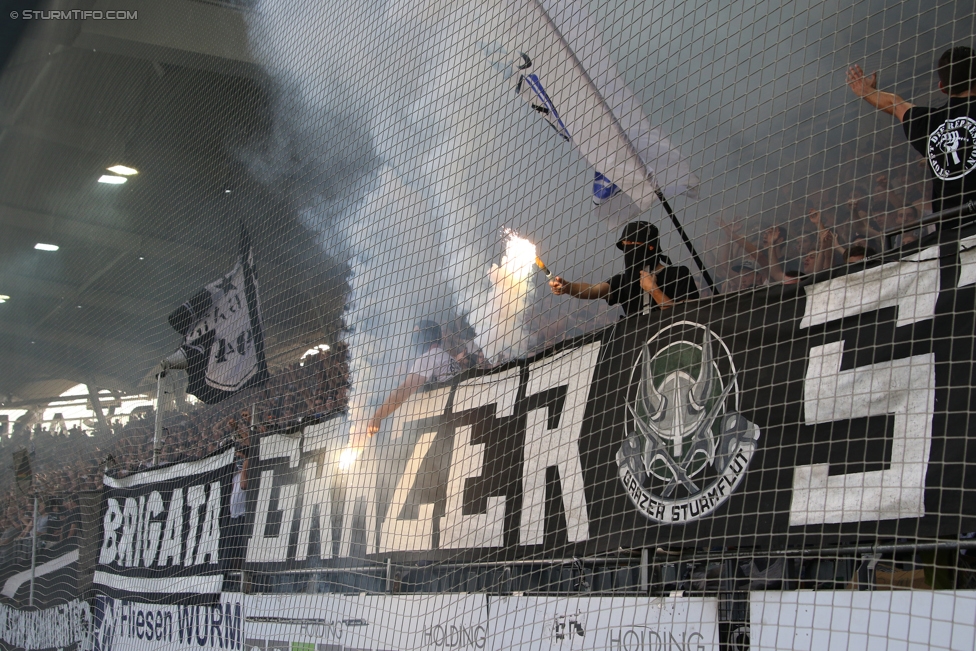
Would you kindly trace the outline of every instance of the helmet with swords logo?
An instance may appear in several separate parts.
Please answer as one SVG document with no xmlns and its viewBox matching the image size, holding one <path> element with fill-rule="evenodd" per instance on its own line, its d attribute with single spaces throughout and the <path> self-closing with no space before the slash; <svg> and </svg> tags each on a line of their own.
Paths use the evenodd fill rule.
<svg viewBox="0 0 976 651">
<path fill-rule="evenodd" d="M 658 504 L 686 502 L 706 493 L 718 479 L 732 472 L 738 480 L 759 439 L 759 429 L 736 411 L 737 378 L 728 348 L 706 327 L 686 322 L 671 326 L 643 344 L 633 369 L 632 389 L 626 405 L 628 416 L 627 436 L 618 455 L 618 464 L 628 471 L 627 483 L 631 493 L 639 488 L 649 493 L 643 501 Z M 705 503 L 695 503 L 691 509 L 700 517 L 705 509 Z M 710 510 L 723 500 L 706 500 Z"/>
</svg>

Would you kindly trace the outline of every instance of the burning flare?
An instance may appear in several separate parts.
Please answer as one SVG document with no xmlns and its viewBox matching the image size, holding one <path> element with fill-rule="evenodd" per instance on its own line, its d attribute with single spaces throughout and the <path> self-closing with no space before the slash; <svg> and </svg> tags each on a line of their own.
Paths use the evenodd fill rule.
<svg viewBox="0 0 976 651">
<path fill-rule="evenodd" d="M 360 450 L 353 447 L 348 447 L 340 453 L 338 464 L 339 470 L 343 472 L 348 471 L 354 464 L 360 455 Z"/>
<path fill-rule="evenodd" d="M 519 356 L 524 352 L 525 340 L 522 331 L 525 319 L 524 312 L 532 287 L 530 281 L 537 258 L 535 245 L 507 227 L 503 232 L 505 248 L 500 264 L 492 265 L 488 275 L 490 287 L 486 310 L 482 321 L 486 326 L 477 341 L 489 360 L 497 362 Z"/>
<path fill-rule="evenodd" d="M 536 252 L 536 246 L 528 240 L 519 236 L 516 231 L 507 228 L 503 230 L 505 242 L 505 251 L 500 265 L 509 273 L 520 278 L 526 278 L 530 275 L 532 266 L 538 258 Z"/>
</svg>

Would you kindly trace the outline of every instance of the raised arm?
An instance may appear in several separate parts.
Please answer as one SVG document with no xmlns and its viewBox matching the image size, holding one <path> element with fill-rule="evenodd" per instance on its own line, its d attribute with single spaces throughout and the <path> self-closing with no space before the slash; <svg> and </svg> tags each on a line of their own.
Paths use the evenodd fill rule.
<svg viewBox="0 0 976 651">
<path fill-rule="evenodd" d="M 766 248 L 769 262 L 769 274 L 772 279 L 777 282 L 783 282 L 785 279 L 785 271 L 780 253 L 780 247 L 782 244 L 782 230 L 778 227 L 774 227 L 767 230 L 763 235 L 763 242 Z"/>
<path fill-rule="evenodd" d="M 867 77 L 859 66 L 855 64 L 848 69 L 847 76 L 847 84 L 856 95 L 876 108 L 882 111 L 892 115 L 902 122 L 907 112 L 913 105 L 894 93 L 885 92 L 877 89 L 877 72 Z"/>
<path fill-rule="evenodd" d="M 675 301 L 665 293 L 657 283 L 657 273 L 660 269 L 660 267 L 652 274 L 642 270 L 640 273 L 640 285 L 643 291 L 647 292 L 655 302 L 661 309 L 669 309 L 674 306 Z"/>
<path fill-rule="evenodd" d="M 752 258 L 761 267 L 766 266 L 769 262 L 768 255 L 755 244 L 742 235 L 741 231 L 742 223 L 737 224 L 726 224 L 721 226 L 727 233 L 731 243 L 737 244 L 742 248 L 746 255 Z"/>
<path fill-rule="evenodd" d="M 820 272 L 833 267 L 833 260 L 835 244 L 834 234 L 829 230 L 821 230 L 818 235 L 818 253 L 815 265 L 814 272 Z"/>
<path fill-rule="evenodd" d="M 382 421 L 394 412 L 408 399 L 425 384 L 425 377 L 414 373 L 409 374 L 401 385 L 390 393 L 384 402 L 377 410 L 369 421 L 367 429 L 367 436 L 372 437 L 379 431 Z"/>
<path fill-rule="evenodd" d="M 823 223 L 823 219 L 820 212 L 815 209 L 811 209 L 808 213 L 808 217 L 818 230 L 818 246 L 820 246 L 822 252 L 825 248 L 830 249 L 835 249 L 838 253 L 843 254 L 844 250 L 839 241 L 840 237 Z M 830 268 L 830 264 L 823 268 Z M 848 203 L 857 203 L 852 200 Z"/>
</svg>

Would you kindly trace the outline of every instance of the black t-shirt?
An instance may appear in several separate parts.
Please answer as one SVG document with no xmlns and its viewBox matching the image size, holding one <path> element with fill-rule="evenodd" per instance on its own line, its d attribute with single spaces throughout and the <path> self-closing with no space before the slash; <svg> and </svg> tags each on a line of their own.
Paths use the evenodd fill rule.
<svg viewBox="0 0 976 651">
<path fill-rule="evenodd" d="M 649 294 L 641 289 L 639 273 L 635 274 L 625 272 L 615 275 L 608 280 L 610 287 L 610 292 L 606 299 L 607 303 L 611 305 L 621 304 L 626 315 L 630 315 L 640 313 L 644 305 L 645 295 L 652 310 L 660 307 Z M 679 301 L 699 298 L 699 293 L 689 270 L 684 266 L 667 266 L 657 272 L 657 283 L 666 296 L 674 301 Z"/>
<path fill-rule="evenodd" d="M 937 211 L 956 207 L 966 202 L 976 199 L 976 127 L 976 98 L 952 97 L 946 106 L 936 108 L 915 106 L 911 108 L 905 115 L 903 124 L 906 136 L 917 151 L 927 158 L 933 178 L 933 209 Z"/>
</svg>

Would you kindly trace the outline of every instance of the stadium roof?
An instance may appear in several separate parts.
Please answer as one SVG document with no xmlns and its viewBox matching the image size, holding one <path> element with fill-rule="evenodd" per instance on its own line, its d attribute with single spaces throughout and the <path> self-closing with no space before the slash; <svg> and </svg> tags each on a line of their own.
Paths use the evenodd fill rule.
<svg viewBox="0 0 976 651">
<path fill-rule="evenodd" d="M 230 269 L 236 257 L 238 224 L 242 219 L 252 232 L 270 355 L 302 354 L 304 343 L 334 336 L 341 304 L 337 267 L 315 256 L 312 236 L 299 223 L 285 193 L 257 182 L 248 172 L 249 151 L 269 132 L 273 89 L 247 51 L 246 8 L 190 0 L 54 2 L 37 10 L 133 10 L 138 18 L 126 20 L 32 20 L 0 73 L 0 295 L 9 297 L 0 307 L 0 401 L 8 404 L 51 396 L 78 382 L 133 392 L 158 360 L 179 345 L 179 336 L 166 324 L 166 316 L 200 286 Z M 139 171 L 123 184 L 98 183 L 107 168 L 121 163 Z M 55 252 L 34 249 L 37 243 L 57 245 Z"/>
</svg>

